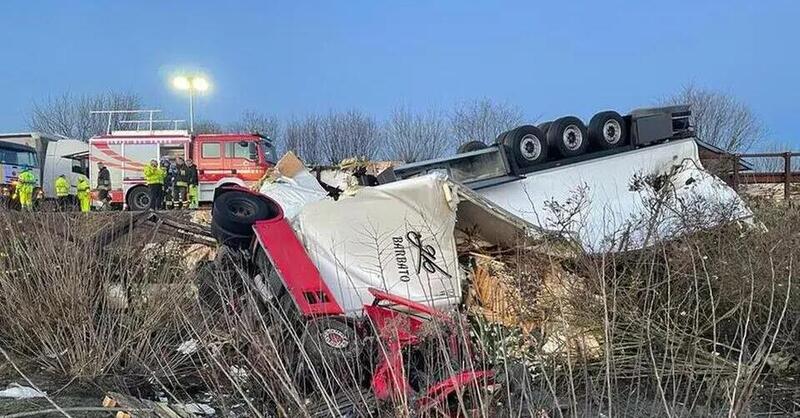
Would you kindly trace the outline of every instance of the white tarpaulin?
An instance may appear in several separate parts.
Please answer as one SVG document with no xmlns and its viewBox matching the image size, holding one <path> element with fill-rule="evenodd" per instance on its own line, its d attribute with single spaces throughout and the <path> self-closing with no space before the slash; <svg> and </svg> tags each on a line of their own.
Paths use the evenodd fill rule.
<svg viewBox="0 0 800 418">
<path fill-rule="evenodd" d="M 520 180 L 480 190 L 478 193 L 517 216 L 544 229 L 562 232 L 576 237 L 588 251 L 604 251 L 618 249 L 636 249 L 670 236 L 684 228 L 687 221 L 697 228 L 714 227 L 725 220 L 748 218 L 753 215 L 738 195 L 721 180 L 705 171 L 700 163 L 697 146 L 694 139 L 685 139 L 625 152 L 609 157 L 591 160 L 532 173 Z M 658 185 L 645 179 L 666 178 L 667 184 Z M 652 214 L 655 201 L 661 204 L 659 214 L 653 219 Z"/>
<path fill-rule="evenodd" d="M 273 181 L 264 183 L 260 188 L 260 192 L 276 201 L 282 207 L 285 217 L 292 222 L 307 203 L 329 198 L 327 192 L 322 188 L 314 177 L 306 171 L 301 171 L 292 178 L 286 177 L 281 177 Z"/>
<path fill-rule="evenodd" d="M 374 287 L 411 300 L 439 307 L 451 306 L 461 301 L 461 273 L 458 266 L 454 234 L 457 199 L 445 177 L 440 175 L 427 175 L 416 178 L 360 190 L 355 196 L 337 201 L 325 200 L 308 203 L 299 214 L 295 226 L 311 258 L 338 302 L 348 314 L 360 314 L 365 303 L 371 303 L 373 299 L 367 288 Z"/>
</svg>

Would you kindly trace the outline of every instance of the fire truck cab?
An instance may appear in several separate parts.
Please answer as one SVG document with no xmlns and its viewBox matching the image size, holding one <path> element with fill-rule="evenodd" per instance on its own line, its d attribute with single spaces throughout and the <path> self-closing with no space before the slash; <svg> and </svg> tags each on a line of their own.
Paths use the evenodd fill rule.
<svg viewBox="0 0 800 418">
<path fill-rule="evenodd" d="M 274 145 L 269 137 L 256 133 L 204 134 L 193 135 L 184 130 L 154 130 L 153 123 L 162 122 L 153 119 L 146 121 L 149 129 L 109 131 L 105 134 L 91 138 L 89 157 L 91 182 L 93 187 L 97 186 L 98 163 L 102 163 L 109 169 L 111 180 L 111 203 L 132 210 L 145 210 L 149 208 L 150 198 L 143 174 L 144 167 L 152 160 L 161 161 L 166 158 L 173 163 L 177 157 L 193 160 L 198 169 L 200 202 L 211 202 L 216 189 L 223 186 L 236 185 L 248 188 L 259 181 L 276 160 Z M 144 121 L 119 121 L 141 123 Z"/>
</svg>

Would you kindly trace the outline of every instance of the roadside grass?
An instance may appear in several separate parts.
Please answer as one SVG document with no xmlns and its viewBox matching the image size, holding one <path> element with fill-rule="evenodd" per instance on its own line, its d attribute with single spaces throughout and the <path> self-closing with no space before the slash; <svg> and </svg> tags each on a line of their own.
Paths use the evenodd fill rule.
<svg viewBox="0 0 800 418">
<path fill-rule="evenodd" d="M 688 224 L 686 235 L 636 251 L 592 254 L 577 250 L 573 257 L 546 256 L 524 242 L 501 257 L 516 270 L 513 284 L 533 314 L 518 325 L 496 325 L 479 316 L 455 317 L 452 325 L 432 323 L 417 354 L 404 356 L 407 370 L 424 370 L 421 379 L 430 381 L 463 369 L 494 369 L 498 374 L 495 390 L 473 387 L 451 400 L 461 416 L 580 417 L 700 417 L 798 414 L 800 405 L 800 296 L 796 289 L 797 258 L 800 241 L 800 209 L 752 201 L 760 227 L 732 224 L 703 232 Z M 368 329 L 356 343 L 365 349 L 354 363 L 319 357 L 317 348 L 304 335 L 304 324 L 282 305 L 263 304 L 256 289 L 241 283 L 253 271 L 238 271 L 229 257 L 193 270 L 182 263 L 183 244 L 148 246 L 148 236 L 124 237 L 102 250 L 91 240 L 98 228 L 96 217 L 0 213 L 0 346 L 65 377 L 97 382 L 105 388 L 180 402 L 210 402 L 219 414 L 242 416 L 334 416 L 338 408 L 349 405 L 372 416 L 443 416 L 441 411 L 417 411 L 415 394 L 384 402 L 378 410 L 365 408 L 374 404 L 365 380 L 387 348 Z M 471 344 L 473 356 L 460 355 L 452 349 L 453 336 L 461 348 Z M 189 341 L 192 349 L 179 351 Z"/>
</svg>

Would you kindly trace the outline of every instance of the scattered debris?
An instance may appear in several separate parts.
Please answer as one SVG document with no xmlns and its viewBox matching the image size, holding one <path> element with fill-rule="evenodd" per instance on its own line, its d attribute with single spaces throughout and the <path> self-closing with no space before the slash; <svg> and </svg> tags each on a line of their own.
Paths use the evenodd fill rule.
<svg viewBox="0 0 800 418">
<path fill-rule="evenodd" d="M 198 341 L 194 339 L 190 339 L 182 343 L 176 350 L 177 351 L 185 355 L 190 355 L 196 353 L 199 347 Z"/>
<path fill-rule="evenodd" d="M 22 386 L 15 383 L 11 383 L 6 389 L 0 391 L 0 398 L 12 398 L 18 400 L 24 399 L 39 398 L 47 397 L 47 393 L 34 389 L 30 387 Z"/>
<path fill-rule="evenodd" d="M 116 418 L 130 418 L 143 416 L 163 418 L 191 418 L 199 416 L 213 415 L 216 413 L 215 409 L 206 404 L 198 403 L 182 403 L 169 404 L 166 402 L 159 402 L 143 399 L 138 399 L 130 396 L 115 392 L 109 392 L 103 399 L 102 404 L 104 408 L 112 408 L 120 410 L 116 413 Z"/>
</svg>

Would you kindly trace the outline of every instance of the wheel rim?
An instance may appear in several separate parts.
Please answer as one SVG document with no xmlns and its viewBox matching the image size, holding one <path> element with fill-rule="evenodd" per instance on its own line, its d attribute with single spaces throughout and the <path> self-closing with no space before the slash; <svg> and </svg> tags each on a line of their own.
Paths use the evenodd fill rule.
<svg viewBox="0 0 800 418">
<path fill-rule="evenodd" d="M 136 205 L 140 208 L 146 208 L 150 206 L 150 197 L 148 194 L 144 193 L 140 193 L 135 197 L 134 201 Z"/>
<path fill-rule="evenodd" d="M 606 142 L 610 144 L 614 144 L 618 143 L 621 139 L 622 135 L 621 124 L 616 120 L 612 119 L 605 122 L 603 126 L 603 137 Z"/>
<path fill-rule="evenodd" d="M 333 348 L 340 349 L 346 348 L 349 344 L 349 340 L 347 336 L 341 331 L 336 329 L 328 328 L 323 331 L 323 341 L 329 346 Z"/>
<path fill-rule="evenodd" d="M 579 127 L 575 125 L 568 125 L 564 130 L 562 137 L 563 138 L 563 142 L 567 149 L 574 151 L 579 149 L 583 143 L 583 136 L 581 131 Z"/>
<path fill-rule="evenodd" d="M 540 157 L 542 151 L 542 147 L 541 142 L 535 135 L 531 134 L 526 134 L 520 141 L 520 152 L 523 158 L 529 161 L 534 161 Z"/>
<path fill-rule="evenodd" d="M 227 204 L 228 209 L 232 215 L 238 218 L 249 218 L 255 215 L 257 211 L 257 208 L 255 204 L 246 200 L 242 199 L 236 199 L 231 201 Z"/>
</svg>

